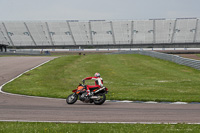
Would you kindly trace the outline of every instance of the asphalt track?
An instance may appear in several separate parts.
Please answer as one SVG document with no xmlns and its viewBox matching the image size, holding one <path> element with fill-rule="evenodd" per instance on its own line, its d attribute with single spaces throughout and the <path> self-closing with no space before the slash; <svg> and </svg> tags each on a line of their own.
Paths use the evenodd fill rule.
<svg viewBox="0 0 200 133">
<path fill-rule="evenodd" d="M 14 95 L 0 93 L 0 121 L 29 121 L 62 122 L 68 122 L 72 123 L 81 122 L 90 123 L 94 122 L 129 123 L 196 123 L 200 124 L 200 104 L 164 104 L 160 103 L 158 104 L 136 103 L 126 103 L 106 102 L 102 105 L 86 104 L 87 103 L 78 102 L 73 105 L 66 104 L 65 99 L 57 99 L 34 97 L 30 97 Z M 23 72 L 28 70 L 46 61 L 53 59 L 52 57 L 0 57 L 0 86 Z"/>
</svg>

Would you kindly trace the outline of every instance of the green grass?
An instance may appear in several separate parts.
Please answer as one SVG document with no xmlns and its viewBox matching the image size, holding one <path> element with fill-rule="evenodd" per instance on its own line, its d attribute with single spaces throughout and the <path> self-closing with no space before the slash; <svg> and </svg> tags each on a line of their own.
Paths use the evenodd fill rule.
<svg viewBox="0 0 200 133">
<path fill-rule="evenodd" d="M 19 78 L 8 84 L 3 88 L 4 91 L 9 92 L 22 94 L 29 95 L 34 95 L 48 97 L 66 98 L 70 94 L 72 93 L 71 90 L 75 89 L 80 81 L 84 78 L 89 76 L 93 76 L 95 72 L 99 72 L 104 80 L 104 84 L 110 91 L 106 98 L 112 100 L 138 100 L 149 101 L 147 100 L 156 101 L 175 101 L 200 102 L 200 71 L 192 68 L 176 64 L 171 62 L 158 59 L 142 55 L 131 54 L 129 55 L 97 55 L 75 56 L 74 55 L 61 57 L 54 60 L 44 65 L 25 74 Z M 94 81 L 86 81 L 87 84 L 94 84 Z"/>
<path fill-rule="evenodd" d="M 186 133 L 184 132 L 191 133 L 199 133 L 200 131 L 200 126 L 198 125 L 177 124 L 73 124 L 53 123 L 35 123 L 15 122 L 0 122 L 0 132 L 3 133 L 41 133 L 39 132 L 48 133 Z"/>
</svg>

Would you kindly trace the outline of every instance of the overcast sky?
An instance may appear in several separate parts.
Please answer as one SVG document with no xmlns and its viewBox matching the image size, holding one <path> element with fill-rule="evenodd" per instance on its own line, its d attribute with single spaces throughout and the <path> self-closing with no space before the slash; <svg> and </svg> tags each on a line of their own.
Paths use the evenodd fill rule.
<svg viewBox="0 0 200 133">
<path fill-rule="evenodd" d="M 195 17 L 200 17 L 200 0 L 0 0 L 0 21 L 9 20 L 95 20 L 104 19 L 109 20 L 118 19 L 116 20 L 125 19 L 141 19 L 164 18 L 172 18 Z"/>
</svg>

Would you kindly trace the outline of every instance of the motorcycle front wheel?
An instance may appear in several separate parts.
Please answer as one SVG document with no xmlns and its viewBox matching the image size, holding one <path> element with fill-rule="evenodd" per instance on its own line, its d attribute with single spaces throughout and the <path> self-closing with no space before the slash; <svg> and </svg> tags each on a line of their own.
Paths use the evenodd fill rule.
<svg viewBox="0 0 200 133">
<path fill-rule="evenodd" d="M 94 104 L 99 105 L 103 104 L 105 102 L 106 98 L 105 94 L 101 93 L 100 93 L 96 95 L 98 98 L 94 100 Z"/>
<path fill-rule="evenodd" d="M 67 103 L 69 104 L 73 104 L 77 101 L 78 97 L 78 94 L 77 96 L 74 92 L 74 94 L 69 95 L 66 100 Z"/>
</svg>

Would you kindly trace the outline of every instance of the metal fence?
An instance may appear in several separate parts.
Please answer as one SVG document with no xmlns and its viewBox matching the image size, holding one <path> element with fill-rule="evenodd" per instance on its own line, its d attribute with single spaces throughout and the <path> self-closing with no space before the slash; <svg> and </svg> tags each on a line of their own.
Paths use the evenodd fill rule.
<svg viewBox="0 0 200 133">
<path fill-rule="evenodd" d="M 116 52 L 111 54 L 138 54 L 145 55 L 161 59 L 177 63 L 178 64 L 187 66 L 200 70 L 200 60 L 190 59 L 181 57 L 177 55 L 174 55 L 162 53 L 153 51 L 124 51 L 120 52 Z"/>
</svg>

